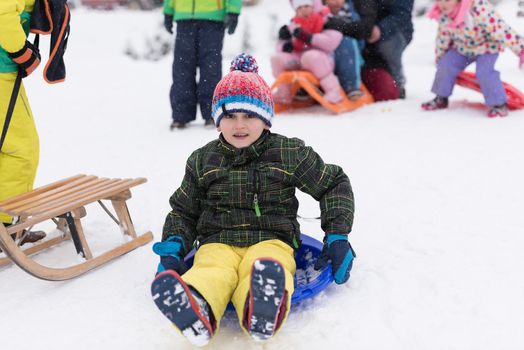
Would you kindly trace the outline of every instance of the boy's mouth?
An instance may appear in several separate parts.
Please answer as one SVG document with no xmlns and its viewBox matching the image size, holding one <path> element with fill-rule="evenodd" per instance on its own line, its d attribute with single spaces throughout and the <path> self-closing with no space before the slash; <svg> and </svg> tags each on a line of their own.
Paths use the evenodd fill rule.
<svg viewBox="0 0 524 350">
<path fill-rule="evenodd" d="M 235 133 L 233 136 L 236 138 L 243 139 L 248 137 L 249 135 L 246 133 Z"/>
</svg>

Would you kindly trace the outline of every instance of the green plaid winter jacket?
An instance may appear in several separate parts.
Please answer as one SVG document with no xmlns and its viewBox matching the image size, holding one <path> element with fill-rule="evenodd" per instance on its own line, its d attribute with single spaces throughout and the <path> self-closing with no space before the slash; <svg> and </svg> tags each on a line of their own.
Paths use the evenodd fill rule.
<svg viewBox="0 0 524 350">
<path fill-rule="evenodd" d="M 349 179 L 340 167 L 324 163 L 318 154 L 310 147 L 306 147 L 303 141 L 264 131 L 261 137 L 249 147 L 239 150 L 228 144 L 222 136 L 192 153 L 187 162 L 185 174 L 181 187 L 169 198 L 172 210 L 167 216 L 163 230 L 163 242 L 173 235 L 181 236 L 185 243 L 185 254 L 191 249 L 196 240 L 199 244 L 214 243 L 222 243 L 235 246 L 249 246 L 264 240 L 279 239 L 297 248 L 300 232 L 300 228 L 297 219 L 298 202 L 294 192 L 296 188 L 310 195 L 320 202 L 321 216 L 321 226 L 325 233 L 347 234 L 351 231 L 354 209 L 353 195 Z"/>
</svg>

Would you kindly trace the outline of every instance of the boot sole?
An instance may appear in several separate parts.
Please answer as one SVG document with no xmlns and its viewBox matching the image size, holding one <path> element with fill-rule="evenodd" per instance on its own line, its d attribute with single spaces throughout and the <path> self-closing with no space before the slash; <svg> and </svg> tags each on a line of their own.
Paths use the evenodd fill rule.
<svg viewBox="0 0 524 350">
<path fill-rule="evenodd" d="M 152 283 L 151 288 L 151 293 L 154 301 L 159 310 L 174 324 L 193 345 L 202 346 L 208 343 L 212 336 L 213 332 L 211 324 L 201 312 L 197 303 L 188 287 L 176 272 L 172 271 L 166 271 L 159 274 Z"/>
<path fill-rule="evenodd" d="M 277 319 L 282 303 L 286 301 L 284 299 L 285 291 L 285 278 L 284 269 L 280 263 L 271 259 L 264 259 L 262 260 L 256 260 L 252 267 L 249 300 L 250 307 L 248 313 L 248 331 L 252 338 L 256 340 L 264 340 L 273 336 L 276 330 Z"/>
</svg>

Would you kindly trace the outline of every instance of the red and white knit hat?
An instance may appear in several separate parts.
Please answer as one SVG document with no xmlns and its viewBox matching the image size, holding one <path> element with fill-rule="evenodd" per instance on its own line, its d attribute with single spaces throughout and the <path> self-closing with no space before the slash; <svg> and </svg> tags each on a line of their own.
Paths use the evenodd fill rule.
<svg viewBox="0 0 524 350">
<path fill-rule="evenodd" d="M 223 116 L 230 113 L 241 112 L 256 116 L 271 128 L 271 121 L 274 116 L 274 104 L 270 88 L 261 76 L 258 75 L 258 66 L 256 60 L 248 54 L 242 53 L 237 56 L 231 63 L 230 72 L 220 80 L 215 89 L 212 101 L 212 114 L 216 126 L 218 127 Z"/>
</svg>

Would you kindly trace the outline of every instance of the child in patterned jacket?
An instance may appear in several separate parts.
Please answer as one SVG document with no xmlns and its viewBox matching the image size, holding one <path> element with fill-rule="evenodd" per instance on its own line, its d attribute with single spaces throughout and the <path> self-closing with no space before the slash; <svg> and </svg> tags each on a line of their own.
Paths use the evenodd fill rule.
<svg viewBox="0 0 524 350">
<path fill-rule="evenodd" d="M 329 9 L 316 0 L 291 0 L 291 4 L 296 13 L 290 24 L 282 26 L 279 31 L 279 41 L 276 54 L 271 59 L 271 64 L 274 77 L 278 77 L 283 71 L 300 69 L 310 71 L 319 81 L 326 100 L 332 103 L 339 103 L 342 99 L 342 88 L 338 79 L 334 72 L 335 65 L 333 54 L 343 39 L 341 32 L 333 30 L 323 30 L 324 19 L 329 13 Z M 291 87 L 283 83 L 274 94 L 275 101 L 279 103 L 291 104 Z"/>
<path fill-rule="evenodd" d="M 508 46 L 519 58 L 519 66 L 523 66 L 524 58 L 524 38 L 520 36 L 507 24 L 503 20 L 487 0 L 438 0 L 429 13 L 429 17 L 439 21 L 436 49 L 437 72 L 433 83 L 432 90 L 437 96 L 432 100 L 422 104 L 422 108 L 426 110 L 434 110 L 448 108 L 448 98 L 451 94 L 458 74 L 470 64 L 476 61 L 476 75 L 489 110 L 488 117 L 504 116 L 508 115 L 507 98 L 499 73 L 494 67 L 499 54 Z"/>
<path fill-rule="evenodd" d="M 251 56 L 243 54 L 236 57 L 231 66 L 231 71 L 217 84 L 212 101 L 212 114 L 220 137 L 190 154 L 182 184 L 170 199 L 172 210 L 167 216 L 164 226 L 162 241 L 155 244 L 152 249 L 160 256 L 158 274 L 152 285 L 152 294 L 157 307 L 193 345 L 206 345 L 219 328 L 220 321 L 230 301 L 235 308 L 241 328 L 255 340 L 264 340 L 273 336 L 282 326 L 290 310 L 291 297 L 294 291 L 293 278 L 296 268 L 294 253 L 300 243 L 300 227 L 297 219 L 298 201 L 294 194 L 297 188 L 313 196 L 320 203 L 322 227 L 325 233 L 324 248 L 315 265 L 319 269 L 331 260 L 334 281 L 339 284 L 348 281 L 354 255 L 348 240 L 353 220 L 354 202 L 349 178 L 339 166 L 324 163 L 318 154 L 299 139 L 282 136 L 269 131 L 274 113 L 274 104 L 269 86 L 258 74 L 258 66 Z M 192 267 L 187 271 L 183 259 L 198 240 L 198 245 Z"/>
</svg>

